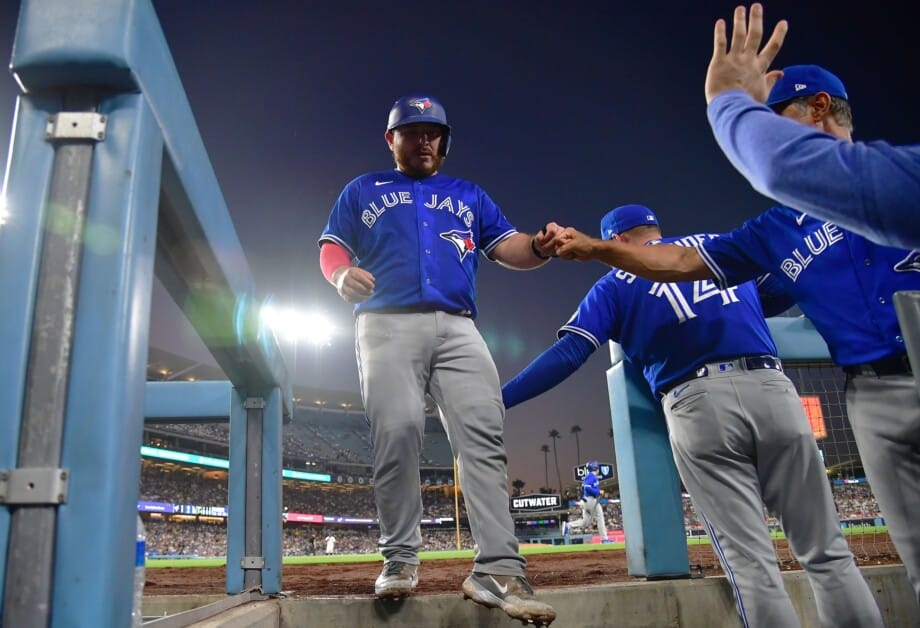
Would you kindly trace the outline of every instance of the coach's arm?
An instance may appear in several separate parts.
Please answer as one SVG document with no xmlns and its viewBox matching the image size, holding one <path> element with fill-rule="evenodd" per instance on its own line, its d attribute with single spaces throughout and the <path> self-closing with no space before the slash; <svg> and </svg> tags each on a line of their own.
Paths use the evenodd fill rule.
<svg viewBox="0 0 920 628">
<path fill-rule="evenodd" d="M 702 279 L 715 279 L 715 275 L 705 263 L 696 248 L 667 244 L 659 244 L 650 246 L 613 239 L 605 240 L 591 237 L 572 228 L 566 228 L 557 238 L 556 255 L 562 259 L 583 261 L 596 260 L 653 281 L 666 282 L 673 282 Z"/>
</svg>

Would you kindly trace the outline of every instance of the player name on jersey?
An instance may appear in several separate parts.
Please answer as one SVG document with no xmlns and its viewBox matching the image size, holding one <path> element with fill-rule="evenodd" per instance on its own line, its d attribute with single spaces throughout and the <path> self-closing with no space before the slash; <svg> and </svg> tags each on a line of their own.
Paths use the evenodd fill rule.
<svg viewBox="0 0 920 628">
<path fill-rule="evenodd" d="M 532 494 L 530 495 L 512 497 L 510 501 L 511 503 L 510 509 L 513 511 L 535 511 L 555 509 L 561 508 L 561 496 L 557 494 Z"/>
</svg>

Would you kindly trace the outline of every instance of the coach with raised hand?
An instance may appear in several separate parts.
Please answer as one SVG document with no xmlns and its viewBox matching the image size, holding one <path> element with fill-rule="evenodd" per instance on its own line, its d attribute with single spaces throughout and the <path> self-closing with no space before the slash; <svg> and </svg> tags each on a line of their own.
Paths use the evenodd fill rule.
<svg viewBox="0 0 920 628">
<path fill-rule="evenodd" d="M 598 240 L 568 228 L 558 240 L 557 254 L 564 259 L 594 259 L 653 281 L 664 282 L 711 279 L 723 290 L 768 272 L 782 282 L 781 290 L 794 299 L 827 343 L 831 359 L 847 373 L 846 396 L 847 411 L 866 474 L 920 603 L 920 538 L 915 529 L 920 517 L 920 405 L 906 348 L 906 329 L 899 324 L 893 301 L 896 292 L 920 290 L 920 251 L 878 245 L 861 236 L 787 206 L 776 205 L 738 228 L 692 247 L 672 246 L 626 247 L 616 240 Z M 852 117 L 845 87 L 839 77 L 816 65 L 789 66 L 767 96 L 777 118 L 806 128 L 831 133 L 844 142 L 851 137 Z"/>
<path fill-rule="evenodd" d="M 726 23 L 720 19 L 715 24 L 713 53 L 705 83 L 708 117 L 718 144 L 731 162 L 757 191 L 784 204 L 824 220 L 829 220 L 878 244 L 908 248 L 920 248 L 920 145 L 895 146 L 883 141 L 857 142 L 833 136 L 825 129 L 801 125 L 778 116 L 764 103 L 783 70 L 767 71 L 782 46 L 788 27 L 786 20 L 779 21 L 766 45 L 760 49 L 763 33 L 763 7 L 757 3 L 751 5 L 749 25 L 743 5 L 735 9 L 731 44 L 727 48 Z"/>
</svg>

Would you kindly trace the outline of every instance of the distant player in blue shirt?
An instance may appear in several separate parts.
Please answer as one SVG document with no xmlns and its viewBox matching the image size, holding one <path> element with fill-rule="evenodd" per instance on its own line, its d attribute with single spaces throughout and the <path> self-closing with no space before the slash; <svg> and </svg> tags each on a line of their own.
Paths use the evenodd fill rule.
<svg viewBox="0 0 920 628">
<path fill-rule="evenodd" d="M 920 404 L 903 335 L 893 303 L 894 292 L 920 290 L 920 252 L 877 245 L 863 237 L 785 206 L 776 206 L 723 237 L 700 244 L 698 249 L 668 246 L 637 250 L 567 230 L 568 242 L 556 250 L 564 258 L 596 259 L 656 281 L 682 281 L 690 279 L 713 279 L 723 288 L 768 272 L 782 282 L 782 290 L 795 300 L 827 343 L 832 359 L 847 372 L 847 412 L 868 480 L 880 506 L 891 537 L 906 568 L 917 597 L 920 603 L 920 537 L 915 530 L 920 517 Z M 773 103 L 779 114 L 799 123 L 842 135 L 850 133 L 848 101 L 831 93 L 842 89 L 841 80 L 823 69 L 806 83 L 798 82 L 794 73 L 787 74 L 775 84 L 771 97 L 802 85 L 797 98 Z"/>
<path fill-rule="evenodd" d="M 780 72 L 767 70 L 782 45 L 787 26 L 782 20 L 761 53 L 757 51 L 763 31 L 763 9 L 756 3 L 750 10 L 750 33 L 746 29 L 743 7 L 736 8 L 733 46 L 726 50 L 725 24 L 721 19 L 716 25 L 714 50 L 706 80 L 707 112 L 717 142 L 731 162 L 760 193 L 817 218 L 832 221 L 879 244 L 908 248 L 920 248 L 920 145 L 894 146 L 884 141 L 852 142 L 848 133 L 841 135 L 808 125 L 798 125 L 773 114 L 769 107 L 798 95 L 795 85 L 807 85 L 813 76 L 822 74 L 817 66 L 793 66 L 784 69 L 786 91 L 768 96 Z"/>
<path fill-rule="evenodd" d="M 476 307 L 475 280 L 481 253 L 489 259 L 515 269 L 535 269 L 548 261 L 559 226 L 551 222 L 535 237 L 518 232 L 480 186 L 439 172 L 450 145 L 451 131 L 442 103 L 424 94 L 397 99 L 390 112 L 385 137 L 397 167 L 361 175 L 346 185 L 332 209 L 328 223 L 319 240 L 322 271 L 345 301 L 355 303 L 356 347 L 362 396 L 371 430 L 374 454 L 374 489 L 381 530 L 379 545 L 385 561 L 374 592 L 380 598 L 403 597 L 417 587 L 422 509 L 419 473 L 420 452 L 424 435 L 426 394 L 430 394 L 438 405 L 459 469 L 473 537 L 477 545 L 472 574 L 462 583 L 463 594 L 482 605 L 500 608 L 513 618 L 547 625 L 556 617 L 553 608 L 537 600 L 523 572 L 527 561 L 521 556 L 509 508 L 505 451 L 502 438 L 504 416 L 497 370 L 485 343 L 475 325 Z"/>
<path fill-rule="evenodd" d="M 580 520 L 567 523 L 563 533 L 568 534 L 573 529 L 583 530 L 590 527 L 596 523 L 597 529 L 602 543 L 608 543 L 604 512 L 600 500 L 601 492 L 599 479 L 597 473 L 599 469 L 599 463 L 595 460 L 591 460 L 586 465 L 586 470 L 582 485 L 582 493 L 581 502 L 582 516 Z"/>
<path fill-rule="evenodd" d="M 785 589 L 763 512 L 763 504 L 780 519 L 794 553 L 809 576 L 823 626 L 882 626 L 881 615 L 841 532 L 825 470 L 800 398 L 777 358 L 754 280 L 720 288 L 707 280 L 676 284 L 649 281 L 616 267 L 593 285 L 570 320 L 560 328 L 557 341 L 501 389 L 508 409 L 551 388 L 577 370 L 595 350 L 609 341 L 618 342 L 629 360 L 643 371 L 651 390 L 661 399 L 676 467 L 707 530 L 732 587 L 744 626 L 795 626 L 800 624 Z M 670 242 L 687 249 L 721 240 L 712 234 L 662 239 L 655 216 L 646 206 L 626 205 L 607 213 L 600 226 L 603 239 L 631 251 L 655 250 Z M 771 315 L 787 308 L 790 302 L 774 299 L 772 278 L 760 278 L 761 290 L 771 295 Z"/>
</svg>

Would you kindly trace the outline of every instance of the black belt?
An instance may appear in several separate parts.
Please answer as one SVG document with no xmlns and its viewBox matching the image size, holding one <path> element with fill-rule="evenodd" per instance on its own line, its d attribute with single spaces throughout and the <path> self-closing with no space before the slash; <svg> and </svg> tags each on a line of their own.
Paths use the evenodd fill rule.
<svg viewBox="0 0 920 628">
<path fill-rule="evenodd" d="M 721 372 L 733 371 L 736 365 L 742 366 L 744 370 L 756 370 L 769 369 L 783 371 L 783 367 L 779 358 L 767 355 L 761 356 L 746 356 L 730 360 L 709 363 L 699 366 L 687 374 L 668 384 L 667 388 L 659 391 L 659 397 L 664 397 L 675 388 L 687 382 Z"/>
<path fill-rule="evenodd" d="M 890 356 L 871 362 L 862 364 L 847 366 L 843 367 L 844 372 L 851 375 L 865 375 L 877 377 L 892 375 L 912 375 L 913 371 L 907 355 L 908 354 L 904 353 Z"/>
</svg>

